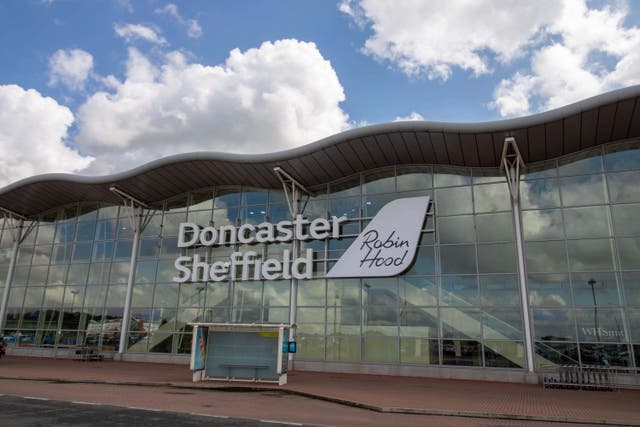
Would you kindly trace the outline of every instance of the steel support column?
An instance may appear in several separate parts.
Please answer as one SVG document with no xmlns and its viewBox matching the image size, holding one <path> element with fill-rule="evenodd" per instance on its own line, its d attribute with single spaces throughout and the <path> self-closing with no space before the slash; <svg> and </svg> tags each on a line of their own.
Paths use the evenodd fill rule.
<svg viewBox="0 0 640 427">
<path fill-rule="evenodd" d="M 301 213 L 300 204 L 301 193 L 310 194 L 297 180 L 279 167 L 275 167 L 274 172 L 282 183 L 288 205 L 291 218 L 295 219 L 297 215 Z M 290 305 L 289 322 L 292 326 L 289 338 L 291 341 L 295 341 L 296 335 L 297 307 L 297 302 L 298 280 L 292 276 L 290 280 Z M 300 251 L 300 241 L 294 236 L 292 243 L 292 259 L 298 259 Z M 293 354 L 289 353 L 289 360 L 293 362 Z"/>
<path fill-rule="evenodd" d="M 139 245 L 141 234 L 153 214 L 149 215 L 148 211 L 146 218 L 143 214 L 143 209 L 148 206 L 136 198 L 114 187 L 109 189 L 123 200 L 124 207 L 127 211 L 127 215 L 132 229 L 134 233 L 132 247 L 125 302 L 123 313 L 118 352 L 120 356 L 127 351 L 127 340 L 131 315 L 131 303 L 136 272 Z"/>
<path fill-rule="evenodd" d="M 511 197 L 515 229 L 519 279 L 520 284 L 521 304 L 521 308 L 523 316 L 523 325 L 527 367 L 528 373 L 534 373 L 535 369 L 534 354 L 527 283 L 520 212 L 520 199 L 519 194 L 520 172 L 524 164 L 514 137 L 507 137 L 504 142 L 501 163 L 501 169 L 504 170 L 507 180 Z"/>
</svg>

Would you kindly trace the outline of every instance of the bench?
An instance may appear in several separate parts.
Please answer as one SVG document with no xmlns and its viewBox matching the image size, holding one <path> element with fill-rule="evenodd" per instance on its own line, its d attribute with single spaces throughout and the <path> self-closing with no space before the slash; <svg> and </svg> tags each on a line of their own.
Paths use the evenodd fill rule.
<svg viewBox="0 0 640 427">
<path fill-rule="evenodd" d="M 258 374 L 259 370 L 270 368 L 268 365 L 246 364 L 223 364 L 218 365 L 223 368 L 228 368 L 227 377 L 232 379 L 236 377 L 231 375 L 231 369 L 254 369 L 254 380 L 259 380 L 260 378 Z"/>
</svg>

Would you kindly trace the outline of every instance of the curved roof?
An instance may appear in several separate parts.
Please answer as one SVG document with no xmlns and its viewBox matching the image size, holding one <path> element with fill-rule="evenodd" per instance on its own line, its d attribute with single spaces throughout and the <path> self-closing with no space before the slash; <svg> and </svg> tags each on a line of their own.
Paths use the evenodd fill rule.
<svg viewBox="0 0 640 427">
<path fill-rule="evenodd" d="M 605 143 L 640 136 L 640 84 L 604 94 L 561 108 L 522 118 L 480 123 L 451 123 L 420 121 L 398 122 L 369 126 L 343 132 L 301 147 L 268 154 L 246 155 L 205 152 L 188 153 L 163 158 L 122 173 L 95 177 L 66 174 L 45 174 L 24 179 L 0 189 L 0 207 L 25 216 L 32 216 L 58 206 L 79 201 L 120 203 L 120 199 L 108 189 L 113 186 L 147 203 L 154 203 L 190 190 L 217 185 L 242 185 L 266 188 L 281 188 L 281 184 L 273 171 L 273 167 L 281 167 L 306 187 L 331 181 L 359 172 L 379 167 L 406 164 L 440 164 L 476 167 L 499 167 L 504 137 L 514 136 L 526 164 L 553 158 Z"/>
</svg>

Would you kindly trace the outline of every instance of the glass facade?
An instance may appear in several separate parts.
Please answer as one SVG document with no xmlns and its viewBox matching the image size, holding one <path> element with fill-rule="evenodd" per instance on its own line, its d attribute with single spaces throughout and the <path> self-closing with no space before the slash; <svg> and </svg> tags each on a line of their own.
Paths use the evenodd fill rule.
<svg viewBox="0 0 640 427">
<path fill-rule="evenodd" d="M 312 189 L 315 196 L 301 200 L 306 218 L 347 216 L 338 239 L 303 241 L 301 245 L 314 251 L 312 278 L 298 281 L 297 300 L 297 361 L 372 363 L 414 366 L 459 366 L 526 369 L 525 338 L 513 209 L 505 175 L 499 169 L 412 165 L 372 170 Z M 640 365 L 640 189 L 640 141 L 634 140 L 605 146 L 527 167 L 521 176 L 520 193 L 526 286 L 537 367 L 573 363 L 636 367 Z M 285 195 L 280 191 L 225 186 L 192 191 L 146 210 L 137 254 L 126 351 L 132 353 L 188 354 L 191 347 L 190 322 L 289 323 L 290 280 L 243 281 L 238 277 L 219 282 L 175 283 L 177 256 L 199 254 L 210 262 L 227 260 L 233 251 L 256 251 L 263 258 L 280 258 L 290 243 L 178 248 L 178 225 L 184 221 L 206 226 L 276 223 L 290 217 Z M 16 346 L 59 346 L 96 345 L 107 351 L 118 351 L 134 237 L 128 208 L 85 203 L 61 207 L 24 226 L 26 233 L 18 249 L 5 320 L 5 335 L 15 337 Z M 428 195 L 432 198 L 413 265 L 397 278 L 325 279 L 325 275 L 383 205 L 395 199 Z M 4 220 L 0 237 L 0 287 L 4 288 L 13 247 L 12 220 Z"/>
</svg>

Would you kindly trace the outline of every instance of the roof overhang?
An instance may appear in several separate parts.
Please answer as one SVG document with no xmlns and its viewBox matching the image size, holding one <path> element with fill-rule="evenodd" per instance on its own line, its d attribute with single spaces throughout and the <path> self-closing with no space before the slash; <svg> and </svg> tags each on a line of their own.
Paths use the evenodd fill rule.
<svg viewBox="0 0 640 427">
<path fill-rule="evenodd" d="M 247 155 L 206 152 L 187 153 L 159 159 L 128 171 L 106 176 L 83 176 L 67 174 L 46 174 L 23 179 L 0 189 L 0 207 L 28 217 L 71 202 L 84 201 L 120 203 L 120 199 L 108 189 L 115 187 L 150 205 L 190 190 L 218 185 L 240 185 L 264 188 L 281 188 L 281 182 L 273 171 L 277 167 L 284 169 L 303 186 L 311 187 L 370 169 L 403 164 L 432 164 L 474 167 L 499 167 L 505 137 L 514 137 L 524 162 L 528 164 L 554 158 L 606 143 L 640 136 L 640 85 L 603 94 L 562 108 L 526 117 L 483 123 L 451 123 L 420 121 L 397 122 L 364 127 L 343 132 L 304 146 L 269 154 Z"/>
</svg>

